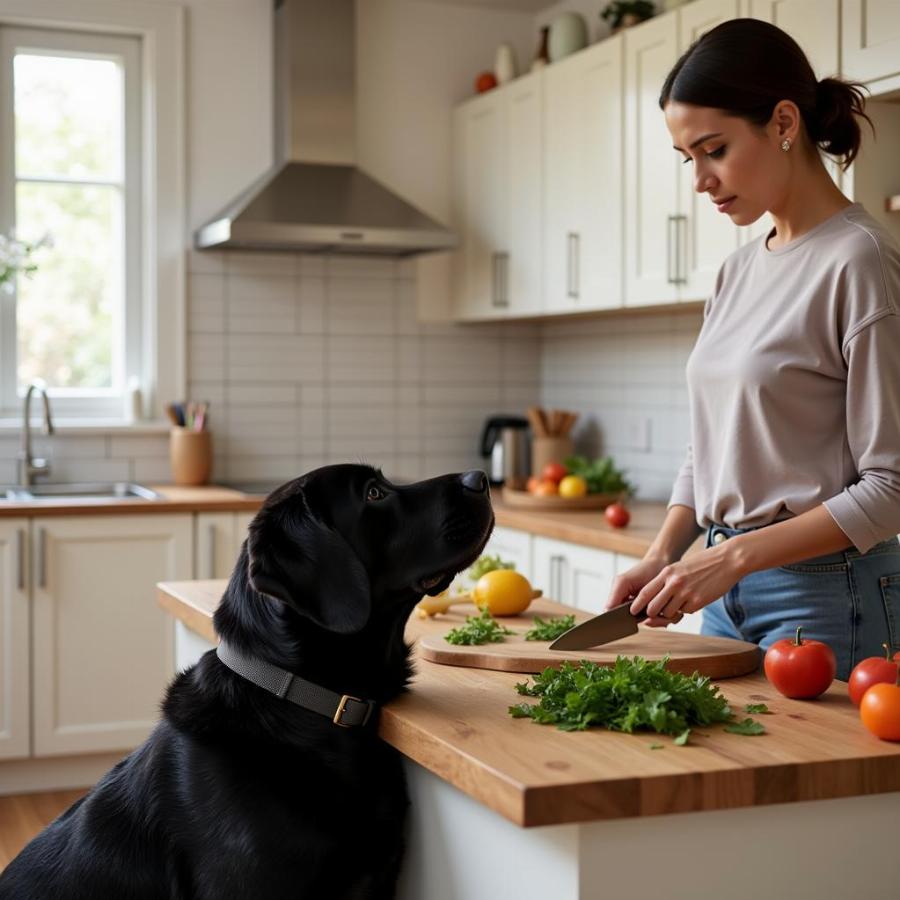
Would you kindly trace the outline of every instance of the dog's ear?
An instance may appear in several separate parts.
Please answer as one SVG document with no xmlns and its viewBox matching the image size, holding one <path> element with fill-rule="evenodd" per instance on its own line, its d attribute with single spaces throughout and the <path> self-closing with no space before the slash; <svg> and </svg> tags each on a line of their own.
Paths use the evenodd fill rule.
<svg viewBox="0 0 900 900">
<path fill-rule="evenodd" d="M 325 629 L 346 635 L 360 631 L 368 621 L 371 609 L 370 585 L 366 570 L 343 536 L 314 517 L 302 497 L 294 495 L 290 503 L 263 510 L 250 525 L 247 543 L 249 579 L 252 589 L 283 602 Z"/>
</svg>

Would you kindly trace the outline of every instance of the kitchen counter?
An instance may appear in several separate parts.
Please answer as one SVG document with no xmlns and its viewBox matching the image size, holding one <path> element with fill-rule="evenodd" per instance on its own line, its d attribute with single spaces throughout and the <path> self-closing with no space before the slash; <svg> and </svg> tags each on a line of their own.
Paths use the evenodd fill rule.
<svg viewBox="0 0 900 900">
<path fill-rule="evenodd" d="M 25 501 L 0 500 L 0 517 L 26 516 L 31 517 L 82 515 L 162 514 L 177 512 L 202 512 L 253 511 L 260 507 L 264 497 L 214 485 L 202 486 L 150 485 L 151 489 L 162 495 L 160 500 L 133 498 L 114 499 L 98 498 L 68 500 L 64 499 Z"/>
<path fill-rule="evenodd" d="M 749 703 L 765 702 L 775 714 L 757 717 L 768 728 L 765 736 L 754 738 L 725 733 L 720 726 L 694 730 L 689 747 L 675 747 L 670 738 L 647 734 L 632 736 L 600 730 L 574 735 L 507 716 L 507 706 L 521 701 L 513 686 L 527 676 L 434 664 L 417 658 L 413 689 L 383 709 L 380 727 L 384 739 L 409 757 L 518 825 L 532 826 L 820 799 L 900 790 L 900 744 L 880 741 L 863 729 L 843 682 L 836 682 L 817 702 L 790 701 L 773 690 L 761 673 L 718 682 L 736 712 Z M 216 641 L 211 618 L 226 585 L 225 580 L 160 583 L 159 603 L 212 644 Z M 465 613 L 458 608 L 431 620 L 411 616 L 406 633 L 410 641 L 429 633 L 441 634 L 464 621 Z M 547 615 L 568 612 L 567 608 L 543 601 Z M 666 633 L 657 629 L 652 635 L 665 645 Z M 651 743 L 665 743 L 664 751 L 650 750 Z"/>
<path fill-rule="evenodd" d="M 766 702 L 773 714 L 753 716 L 768 729 L 764 736 L 748 737 L 726 733 L 721 725 L 693 730 L 688 746 L 678 748 L 669 737 L 646 732 L 629 735 L 598 729 L 571 734 L 507 715 L 508 706 L 522 701 L 513 686 L 528 676 L 433 664 L 417 658 L 411 690 L 381 709 L 379 734 L 404 755 L 412 802 L 409 845 L 398 897 L 402 900 L 495 900 L 500 897 L 594 900 L 601 884 L 610 896 L 642 900 L 653 895 L 694 900 L 699 896 L 747 900 L 761 895 L 893 898 L 900 873 L 893 837 L 900 808 L 900 744 L 880 741 L 864 729 L 841 681 L 815 701 L 791 701 L 772 690 L 761 672 L 717 683 L 739 716 L 745 704 Z M 194 640 L 193 660 L 216 643 L 211 618 L 227 582 L 218 580 L 160 583 L 158 601 L 178 619 L 177 626 Z M 410 619 L 406 636 L 412 641 L 428 632 L 443 633 L 462 622 L 466 612 L 459 608 L 432 620 Z M 547 613 L 566 609 L 541 599 Z"/>
<path fill-rule="evenodd" d="M 503 502 L 500 490 L 495 490 L 492 498 L 497 524 L 583 545 L 640 557 L 647 551 L 665 517 L 666 509 L 664 503 L 638 502 L 628 505 L 633 517 L 625 529 L 615 529 L 608 525 L 601 510 L 581 511 L 562 511 L 526 510 L 511 507 Z M 147 486 L 162 495 L 161 500 L 127 499 L 38 500 L 30 502 L 0 500 L 0 517 L 28 516 L 33 517 L 79 515 L 114 515 L 142 513 L 253 511 L 261 507 L 266 492 L 250 493 L 239 489 L 214 485 L 191 487 L 163 484 Z"/>
</svg>

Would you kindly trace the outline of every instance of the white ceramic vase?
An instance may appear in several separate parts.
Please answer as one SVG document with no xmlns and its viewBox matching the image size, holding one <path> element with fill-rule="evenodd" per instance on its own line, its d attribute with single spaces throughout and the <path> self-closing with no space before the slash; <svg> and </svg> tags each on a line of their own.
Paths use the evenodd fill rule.
<svg viewBox="0 0 900 900">
<path fill-rule="evenodd" d="M 498 84 L 503 84 L 512 80 L 518 75 L 515 51 L 512 45 L 508 43 L 504 43 L 498 46 L 495 57 L 494 73 L 497 80 Z"/>
<path fill-rule="evenodd" d="M 553 20 L 550 26 L 548 49 L 551 62 L 555 62 L 587 46 L 588 42 L 588 33 L 587 24 L 583 16 L 575 12 L 565 12 Z"/>
</svg>

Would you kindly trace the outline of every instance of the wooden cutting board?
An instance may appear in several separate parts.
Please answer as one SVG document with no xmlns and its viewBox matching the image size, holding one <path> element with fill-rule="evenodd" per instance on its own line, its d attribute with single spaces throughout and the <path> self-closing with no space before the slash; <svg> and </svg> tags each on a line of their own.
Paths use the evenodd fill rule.
<svg viewBox="0 0 900 900">
<path fill-rule="evenodd" d="M 549 666 L 557 666 L 564 661 L 573 662 L 587 660 L 612 667 L 618 655 L 643 657 L 649 660 L 661 660 L 667 653 L 670 658 L 667 666 L 669 670 L 689 675 L 696 671 L 715 680 L 736 677 L 758 671 L 762 656 L 758 645 L 724 638 L 696 635 L 640 625 L 637 634 L 589 650 L 567 651 L 549 651 L 549 641 L 525 641 L 524 633 L 532 627 L 535 614 L 545 620 L 553 616 L 575 614 L 576 624 L 592 617 L 589 613 L 576 610 L 540 597 L 520 616 L 498 618 L 498 622 L 518 633 L 506 637 L 502 643 L 479 645 L 452 645 L 444 638 L 451 629 L 464 624 L 466 615 L 476 614 L 474 607 L 457 607 L 427 622 L 428 632 L 419 639 L 419 652 L 423 659 L 440 664 L 525 673 L 537 673 Z"/>
</svg>

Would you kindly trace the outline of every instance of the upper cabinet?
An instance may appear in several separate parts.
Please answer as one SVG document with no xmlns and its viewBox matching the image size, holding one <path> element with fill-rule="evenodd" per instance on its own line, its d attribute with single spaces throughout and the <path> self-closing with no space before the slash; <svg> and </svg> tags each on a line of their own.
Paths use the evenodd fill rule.
<svg viewBox="0 0 900 900">
<path fill-rule="evenodd" d="M 622 65 L 622 36 L 618 36 L 592 46 L 547 68 L 544 79 L 544 150 L 543 192 L 544 200 L 543 247 L 544 272 L 543 309 L 551 313 L 605 309 L 621 306 L 623 299 L 622 262 L 623 189 L 622 184 Z"/>
<path fill-rule="evenodd" d="M 888 77 L 900 75 L 900 4 L 895 0 L 843 0 L 841 10 L 842 32 L 842 67 L 844 78 L 870 83 Z"/>
<path fill-rule="evenodd" d="M 455 197 L 454 221 L 463 241 L 454 265 L 454 293 L 457 317 L 465 320 L 492 319 L 538 312 L 541 294 L 541 242 L 542 214 L 541 181 L 543 129 L 542 112 L 542 82 L 538 73 L 522 77 L 500 89 L 492 90 L 460 106 L 454 113 Z"/>
<path fill-rule="evenodd" d="M 694 188 L 692 166 L 683 164 L 681 155 L 675 151 L 658 100 L 665 78 L 679 57 L 703 33 L 739 13 L 737 0 L 697 0 L 690 4 L 625 32 L 626 160 L 633 163 L 633 169 L 626 168 L 626 239 L 625 243 L 626 305 L 635 306 L 704 299 L 712 290 L 718 270 L 725 257 L 739 246 L 739 229 L 715 209 L 707 194 L 698 194 Z"/>
<path fill-rule="evenodd" d="M 710 296 L 723 260 L 738 247 L 773 227 L 768 213 L 746 228 L 737 227 L 711 203 L 709 192 L 696 192 L 693 169 L 674 148 L 658 101 L 663 82 L 680 55 L 704 33 L 731 18 L 747 16 L 769 21 L 791 34 L 808 56 L 818 78 L 837 74 L 865 81 L 900 76 L 900 3 L 893 0 L 742 0 L 696 0 L 590 46 L 561 61 L 463 103 L 454 113 L 455 170 L 455 222 L 462 238 L 454 270 L 455 311 L 458 320 L 500 319 L 700 301 Z M 829 159 L 826 164 L 835 181 L 849 191 L 852 184 Z"/>
</svg>

